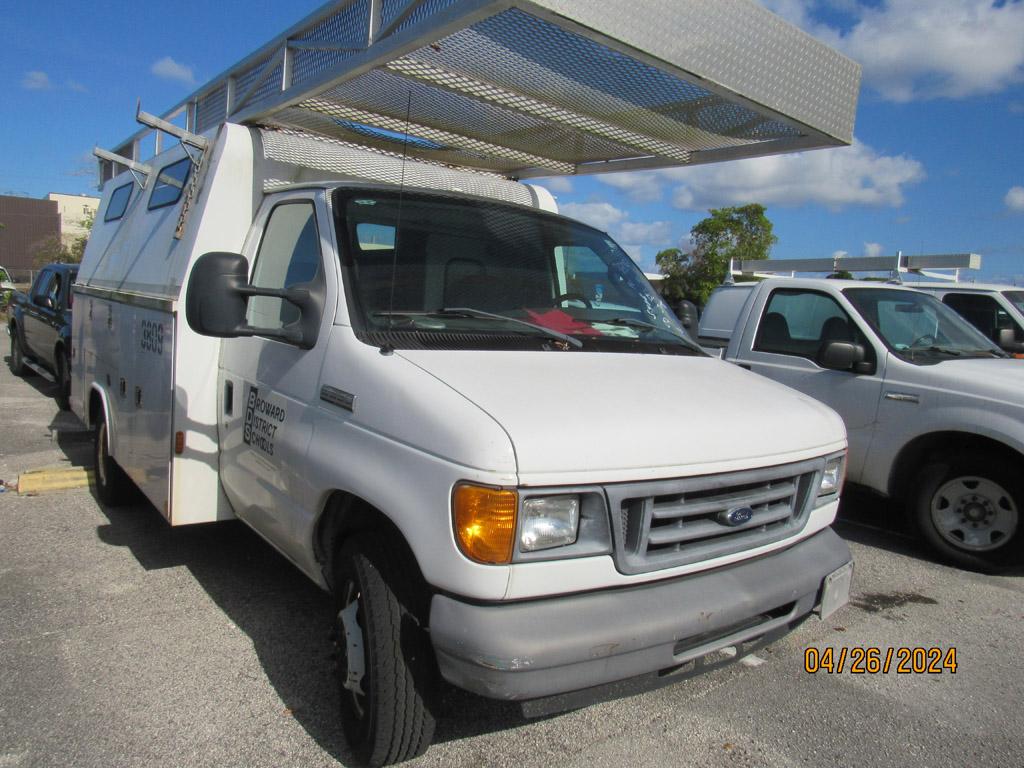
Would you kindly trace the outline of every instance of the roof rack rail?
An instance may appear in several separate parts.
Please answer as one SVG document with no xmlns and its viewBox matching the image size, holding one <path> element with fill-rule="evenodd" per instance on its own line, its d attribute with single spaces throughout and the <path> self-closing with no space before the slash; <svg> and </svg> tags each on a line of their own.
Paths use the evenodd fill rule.
<svg viewBox="0 0 1024 768">
<path fill-rule="evenodd" d="M 910 256 L 899 252 L 895 256 L 843 257 L 801 259 L 730 260 L 726 282 L 734 282 L 734 278 L 738 276 L 766 278 L 779 277 L 782 272 L 794 277 L 796 273 L 815 272 L 837 273 L 842 272 L 890 272 L 894 281 L 902 282 L 902 276 L 908 273 L 933 279 L 958 281 L 962 269 L 981 269 L 982 255 L 971 253 L 919 255 Z M 937 272 L 933 270 L 944 270 L 952 272 Z"/>
<path fill-rule="evenodd" d="M 750 0 L 600 0 L 332 0 L 158 117 L 191 135 L 206 134 L 226 122 L 292 129 L 381 149 L 407 144 L 408 156 L 520 178 L 660 168 L 850 144 L 852 139 L 861 67 Z M 141 163 L 140 142 L 155 130 L 147 127 L 116 146 L 114 153 Z M 114 166 L 107 162 L 100 181 L 110 177 Z"/>
</svg>

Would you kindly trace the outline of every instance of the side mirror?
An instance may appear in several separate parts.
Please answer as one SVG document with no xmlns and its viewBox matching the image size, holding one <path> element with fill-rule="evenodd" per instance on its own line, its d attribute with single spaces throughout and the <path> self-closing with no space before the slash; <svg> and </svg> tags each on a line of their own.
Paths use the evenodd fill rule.
<svg viewBox="0 0 1024 768">
<path fill-rule="evenodd" d="M 1024 352 L 1024 345 L 1016 340 L 1016 334 L 1013 328 L 1004 328 L 999 330 L 997 343 L 1000 348 L 1007 352 L 1014 353 Z"/>
<path fill-rule="evenodd" d="M 854 370 L 858 373 L 867 373 L 866 369 L 861 371 L 858 367 L 865 363 L 866 351 L 863 345 L 850 342 L 838 341 L 827 341 L 821 348 L 818 354 L 816 362 L 823 368 L 840 371 L 849 371 Z"/>
<path fill-rule="evenodd" d="M 278 289 L 259 288 L 248 283 L 248 262 L 241 254 L 212 252 L 199 257 L 192 269 L 185 298 L 186 319 L 190 327 L 200 335 L 224 338 L 259 336 L 278 339 L 305 348 L 314 346 L 319 328 L 322 289 L 310 284 L 300 288 Z M 293 304 L 300 310 L 300 319 L 282 328 L 261 328 L 247 325 L 246 318 L 248 299 L 253 296 L 280 298 Z"/>
<path fill-rule="evenodd" d="M 693 302 L 686 300 L 680 300 L 673 308 L 683 327 L 689 331 L 697 328 L 699 317 L 699 313 L 697 307 Z"/>
</svg>

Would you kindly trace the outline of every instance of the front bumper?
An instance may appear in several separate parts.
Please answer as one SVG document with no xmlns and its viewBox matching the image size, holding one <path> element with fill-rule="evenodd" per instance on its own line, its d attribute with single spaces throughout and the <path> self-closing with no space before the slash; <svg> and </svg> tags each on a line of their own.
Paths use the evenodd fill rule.
<svg viewBox="0 0 1024 768">
<path fill-rule="evenodd" d="M 826 529 L 780 552 L 715 570 L 640 586 L 505 604 L 469 604 L 445 595 L 435 595 L 431 604 L 430 631 L 441 673 L 450 683 L 491 699 L 527 700 L 551 697 L 648 675 L 661 679 L 722 648 L 766 642 L 777 638 L 803 621 L 819 604 L 824 578 L 852 560 L 847 544 L 830 529 Z"/>
</svg>

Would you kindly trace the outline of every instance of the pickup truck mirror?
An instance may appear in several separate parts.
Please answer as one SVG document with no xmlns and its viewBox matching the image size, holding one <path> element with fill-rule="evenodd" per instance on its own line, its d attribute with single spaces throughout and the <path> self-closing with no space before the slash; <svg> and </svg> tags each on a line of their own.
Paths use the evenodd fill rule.
<svg viewBox="0 0 1024 768">
<path fill-rule="evenodd" d="M 32 300 L 36 305 L 46 309 L 52 309 L 54 308 L 52 299 L 48 295 L 36 296 Z"/>
<path fill-rule="evenodd" d="M 316 286 L 281 289 L 259 288 L 248 283 L 248 262 L 242 255 L 223 252 L 211 252 L 200 257 L 193 266 L 185 298 L 186 319 L 190 327 L 200 335 L 224 338 L 258 336 L 278 339 L 308 349 L 315 345 L 320 319 L 319 308 L 322 304 L 322 289 L 318 290 Z M 248 299 L 253 296 L 280 298 L 296 306 L 300 311 L 300 319 L 282 328 L 261 328 L 248 325 L 246 319 Z"/>
<path fill-rule="evenodd" d="M 866 359 L 866 351 L 864 346 L 856 343 L 832 340 L 823 344 L 818 354 L 816 362 L 823 368 L 841 371 L 853 371 L 857 373 L 870 373 L 864 367 Z"/>
<path fill-rule="evenodd" d="M 1024 352 L 1024 345 L 1016 340 L 1016 334 L 1013 328 L 1004 328 L 999 330 L 997 343 L 1000 348 L 1007 352 L 1014 353 L 1019 353 Z"/>
</svg>

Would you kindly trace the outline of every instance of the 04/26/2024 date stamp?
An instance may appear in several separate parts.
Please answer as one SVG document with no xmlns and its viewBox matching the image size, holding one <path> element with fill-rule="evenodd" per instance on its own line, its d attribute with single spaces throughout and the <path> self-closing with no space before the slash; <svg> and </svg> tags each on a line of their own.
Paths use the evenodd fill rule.
<svg viewBox="0 0 1024 768">
<path fill-rule="evenodd" d="M 958 666 L 956 648 L 923 647 L 842 647 L 806 648 L 804 655 L 804 671 L 810 674 L 824 673 L 829 674 L 841 674 L 845 672 L 852 674 L 955 674 Z"/>
</svg>

